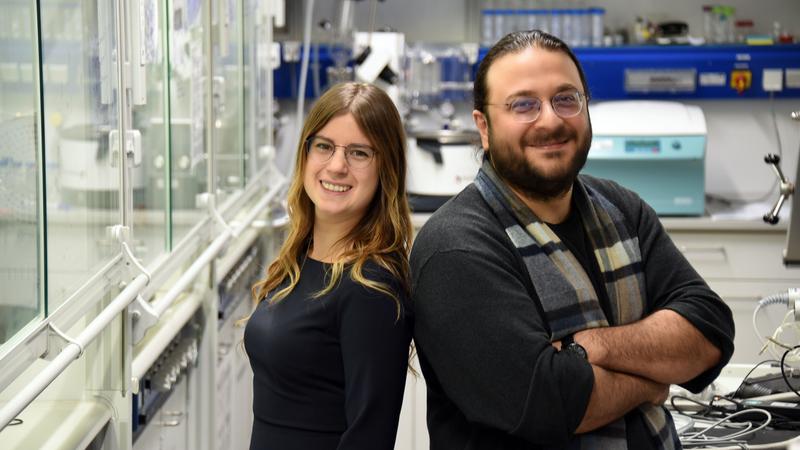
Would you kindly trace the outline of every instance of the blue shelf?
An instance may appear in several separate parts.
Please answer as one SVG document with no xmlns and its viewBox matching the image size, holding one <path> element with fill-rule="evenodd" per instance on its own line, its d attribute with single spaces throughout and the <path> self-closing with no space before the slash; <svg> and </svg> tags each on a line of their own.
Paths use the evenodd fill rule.
<svg viewBox="0 0 800 450">
<path fill-rule="evenodd" d="M 766 98 L 770 95 L 762 89 L 762 72 L 763 68 L 800 69 L 800 44 L 765 46 L 727 45 L 699 46 L 628 46 L 596 48 L 592 47 L 576 48 L 575 52 L 584 68 L 592 97 L 599 100 L 626 99 L 751 99 Z M 633 94 L 625 92 L 625 69 L 694 69 L 697 73 L 696 90 L 690 93 L 667 93 Z M 300 63 L 283 63 L 275 73 L 275 93 L 277 98 L 295 98 L 299 75 Z M 730 72 L 735 69 L 751 70 L 752 76 L 751 87 L 740 94 L 730 87 Z M 320 73 L 320 85 L 324 87 L 327 82 L 325 69 L 333 64 L 327 46 L 320 45 L 319 55 Z M 726 77 L 722 86 L 704 85 L 698 81 L 701 74 L 722 74 Z M 800 98 L 800 88 L 784 89 L 774 94 L 775 98 Z M 312 78 L 309 74 L 306 92 L 307 97 L 313 97 Z M 478 57 L 482 59 L 488 49 L 482 48 Z"/>
<path fill-rule="evenodd" d="M 762 89 L 762 72 L 764 68 L 800 69 L 800 45 L 751 46 L 739 45 L 718 45 L 714 46 L 639 46 L 604 48 L 577 48 L 575 52 L 584 68 L 591 93 L 594 99 L 631 99 L 654 98 L 681 99 L 744 99 L 767 98 L 770 94 Z M 692 93 L 629 94 L 624 89 L 626 69 L 693 69 L 697 71 L 696 90 Z M 735 69 L 749 70 L 752 75 L 751 87 L 740 94 L 730 86 L 730 72 Z M 723 74 L 726 82 L 721 86 L 704 85 L 699 80 L 702 74 Z M 800 88 L 785 89 L 773 94 L 777 98 L 800 98 Z"/>
</svg>

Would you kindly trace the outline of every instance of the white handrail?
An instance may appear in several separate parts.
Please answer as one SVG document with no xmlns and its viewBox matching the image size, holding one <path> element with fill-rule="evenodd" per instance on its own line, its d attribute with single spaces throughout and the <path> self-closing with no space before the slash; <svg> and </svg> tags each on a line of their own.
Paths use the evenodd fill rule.
<svg viewBox="0 0 800 450">
<path fill-rule="evenodd" d="M 154 302 L 153 307 L 155 314 L 159 317 L 169 308 L 178 296 L 185 291 L 188 286 L 192 283 L 202 270 L 214 259 L 233 236 L 237 236 L 264 210 L 283 187 L 283 183 L 279 183 L 267 193 L 248 214 L 239 226 L 235 228 L 228 227 L 220 234 L 175 283 L 166 294 Z"/>
<path fill-rule="evenodd" d="M 147 276 L 139 275 L 71 342 L 39 373 L 18 393 L 0 409 L 0 432 L 45 389 L 76 359 L 82 354 L 84 349 L 93 341 L 95 337 L 123 311 L 147 284 Z"/>
<path fill-rule="evenodd" d="M 60 375 L 73 361 L 81 356 L 84 350 L 142 291 L 148 283 L 147 275 L 139 275 L 75 338 L 66 345 L 62 351 L 18 393 L 0 409 L 0 432 Z M 264 196 L 235 229 L 228 228 L 214 240 L 201 256 L 177 282 L 184 287 L 175 294 L 177 284 L 156 304 L 159 316 L 169 307 L 174 300 L 203 268 L 217 255 L 231 237 L 238 235 L 264 210 L 285 185 L 283 180 L 268 191 Z M 190 278 L 186 276 L 190 273 L 195 275 Z"/>
<path fill-rule="evenodd" d="M 202 297 L 198 295 L 190 295 L 177 306 L 167 322 L 152 336 L 143 350 L 132 359 L 131 368 L 131 376 L 133 393 L 137 393 L 138 389 L 138 382 L 146 373 L 173 339 L 192 317 L 202 302 Z"/>
</svg>

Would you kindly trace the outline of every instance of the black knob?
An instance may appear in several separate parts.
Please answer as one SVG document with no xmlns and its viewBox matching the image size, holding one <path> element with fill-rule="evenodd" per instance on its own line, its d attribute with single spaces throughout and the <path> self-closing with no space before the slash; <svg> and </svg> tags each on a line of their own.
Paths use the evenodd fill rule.
<svg viewBox="0 0 800 450">
<path fill-rule="evenodd" d="M 774 225 L 778 223 L 779 219 L 779 217 L 770 213 L 771 214 L 766 214 L 763 216 L 763 220 L 768 223 Z"/>
<path fill-rule="evenodd" d="M 767 154 L 764 158 L 765 162 L 769 164 L 778 164 L 780 161 L 780 156 L 779 156 L 775 154 Z"/>
</svg>

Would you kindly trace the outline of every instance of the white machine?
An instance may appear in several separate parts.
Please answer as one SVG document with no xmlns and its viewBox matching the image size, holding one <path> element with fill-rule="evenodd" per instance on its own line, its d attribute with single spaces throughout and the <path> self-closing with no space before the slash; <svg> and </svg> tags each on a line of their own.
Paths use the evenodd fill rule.
<svg viewBox="0 0 800 450">
<path fill-rule="evenodd" d="M 403 33 L 389 32 L 356 32 L 355 36 L 354 53 L 364 58 L 357 64 L 355 71 L 356 78 L 360 81 L 376 84 L 384 90 L 398 107 L 400 106 L 400 92 L 397 83 L 398 77 L 402 70 L 401 60 L 405 49 L 405 37 Z"/>
<path fill-rule="evenodd" d="M 481 163 L 478 149 L 479 135 L 475 130 L 436 130 L 435 131 L 409 132 L 407 189 L 412 210 L 416 212 L 433 212 L 451 197 L 459 192 L 474 180 Z"/>
<path fill-rule="evenodd" d="M 667 101 L 610 101 L 592 105 L 590 110 L 593 130 L 593 139 L 584 173 L 613 180 L 636 192 L 644 199 L 661 215 L 695 216 L 704 214 L 705 198 L 705 153 L 707 132 L 705 117 L 700 107 Z"/>
</svg>

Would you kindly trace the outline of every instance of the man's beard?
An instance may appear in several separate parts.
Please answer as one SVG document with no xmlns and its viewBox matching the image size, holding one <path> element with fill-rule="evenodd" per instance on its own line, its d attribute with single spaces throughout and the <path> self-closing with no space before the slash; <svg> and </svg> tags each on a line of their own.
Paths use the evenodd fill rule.
<svg viewBox="0 0 800 450">
<path fill-rule="evenodd" d="M 578 146 L 577 151 L 567 163 L 567 167 L 557 173 L 545 174 L 538 168 L 532 165 L 525 157 L 524 141 L 534 145 L 547 142 L 562 141 L 569 139 L 576 139 L 576 132 L 562 126 L 552 132 L 524 136 L 518 144 L 518 148 L 514 148 L 510 142 L 500 142 L 495 139 L 490 125 L 489 132 L 489 153 L 490 161 L 498 175 L 519 192 L 533 199 L 548 200 L 561 196 L 571 188 L 579 172 L 585 164 L 593 135 L 590 122 L 582 140 L 576 140 Z"/>
</svg>

